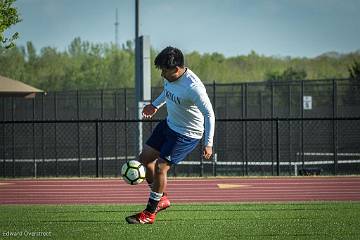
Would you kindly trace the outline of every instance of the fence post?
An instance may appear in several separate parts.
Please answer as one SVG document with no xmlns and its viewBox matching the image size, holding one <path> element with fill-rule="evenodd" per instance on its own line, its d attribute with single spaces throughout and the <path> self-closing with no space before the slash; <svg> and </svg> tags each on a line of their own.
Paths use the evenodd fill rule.
<svg viewBox="0 0 360 240">
<path fill-rule="evenodd" d="M 271 168 L 272 176 L 274 176 L 274 124 L 272 120 L 271 122 Z M 275 118 L 274 117 L 274 83 L 275 82 L 271 81 L 271 119 Z"/>
<path fill-rule="evenodd" d="M 100 121 L 96 120 L 95 125 L 95 134 L 96 146 L 95 150 L 96 148 L 96 178 L 100 177 L 99 176 L 99 136 L 98 132 L 99 128 L 99 122 Z"/>
<path fill-rule="evenodd" d="M 114 148 L 115 156 L 115 177 L 118 177 L 119 166 L 118 155 L 118 121 L 117 123 L 118 117 L 117 100 L 117 93 L 115 89 L 114 94 L 114 104 L 115 112 L 114 110 L 115 117 L 114 115 L 115 120 L 116 120 L 114 124 L 115 124 L 115 136 L 114 134 L 115 140 L 115 150 Z"/>
<path fill-rule="evenodd" d="M 5 138 L 6 124 L 4 123 L 2 124 L 3 130 L 2 139 L 3 145 L 3 149 L 2 147 L 3 152 L 2 153 L 3 159 L 2 163 L 3 161 L 3 172 L 2 174 L 5 179 L 6 172 L 5 174 L 6 164 L 6 145 Z M 5 121 L 5 118 L 2 119 Z M 3 100 L 4 102 L 4 99 Z"/>
<path fill-rule="evenodd" d="M 34 124 L 35 116 L 35 98 L 33 98 L 32 101 L 33 108 L 32 109 L 32 121 L 33 119 L 32 128 L 32 140 L 33 156 L 33 162 L 34 174 L 34 178 L 37 178 L 37 169 L 36 158 L 35 141 L 35 122 Z"/>
<path fill-rule="evenodd" d="M 42 176 L 45 176 L 45 151 L 44 134 L 44 123 L 42 123 L 41 126 L 42 126 L 41 129 L 41 136 L 42 152 Z M 42 113 L 42 119 L 44 122 L 45 117 L 44 106 L 44 94 L 42 94 L 41 103 L 42 107 L 41 105 Z"/>
<path fill-rule="evenodd" d="M 212 161 L 213 165 L 213 176 L 216 177 L 217 175 L 217 154 L 218 153 L 214 152 Z"/>
<path fill-rule="evenodd" d="M 264 152 L 266 151 L 266 147 L 264 146 L 264 142 L 263 125 L 263 119 L 262 121 L 263 115 L 263 107 L 262 92 L 259 92 L 259 104 L 260 112 L 259 110 L 260 124 L 260 136 L 261 154 L 261 161 L 264 161 Z M 263 175 L 263 167 L 261 167 L 261 171 Z"/>
<path fill-rule="evenodd" d="M 245 116 L 245 84 L 242 84 L 241 92 L 242 98 L 242 106 L 241 110 L 242 122 L 242 150 L 243 172 L 243 176 L 247 175 L 246 157 L 246 121 L 244 120 Z"/>
<path fill-rule="evenodd" d="M 12 165 L 13 169 L 12 173 L 14 179 L 15 177 L 15 126 L 13 122 L 12 124 Z M 15 106 L 14 97 L 12 97 L 12 121 L 16 120 L 14 118 L 14 114 Z"/>
<path fill-rule="evenodd" d="M 302 80 L 301 83 L 301 99 L 300 103 L 301 111 L 301 140 L 300 138 L 301 144 L 301 152 L 300 156 L 301 156 L 302 167 L 303 169 L 305 165 L 304 160 L 304 99 L 303 101 L 304 95 L 304 80 Z"/>
<path fill-rule="evenodd" d="M 204 175 L 204 167 L 203 152 L 203 147 L 204 147 L 202 143 L 200 145 L 200 157 L 201 155 L 200 160 L 200 177 L 203 177 Z"/>
<path fill-rule="evenodd" d="M 57 145 L 57 99 L 56 101 L 57 95 L 55 91 L 54 96 L 54 112 L 55 116 L 53 117 L 55 117 L 54 130 L 54 142 L 55 140 L 54 144 L 55 150 L 56 172 L 56 177 L 58 177 L 58 162 Z"/>
<path fill-rule="evenodd" d="M 216 137 L 217 135 L 215 131 L 215 139 L 213 147 L 213 152 L 215 153 L 213 159 L 214 161 L 215 159 L 215 164 L 213 166 L 213 174 L 215 177 L 217 173 L 217 166 L 216 161 L 217 161 L 216 157 L 217 157 L 215 152 L 217 147 L 216 148 L 217 142 Z M 216 83 L 214 79 L 213 84 L 213 108 L 215 116 L 216 119 Z"/>
<path fill-rule="evenodd" d="M 292 173 L 291 169 L 292 163 L 293 152 L 292 149 L 292 121 L 288 121 L 289 141 L 289 175 L 293 174 Z M 291 103 L 292 105 L 292 97 L 291 86 L 292 85 L 288 84 L 289 90 L 288 88 L 289 96 L 289 109 L 288 117 L 291 118 L 292 112 Z"/>
<path fill-rule="evenodd" d="M 122 124 L 124 124 L 124 128 L 125 142 L 125 160 L 127 163 L 128 159 L 128 136 L 127 127 L 128 129 L 127 121 L 126 121 Z M 124 88 L 124 119 L 127 120 L 127 90 L 128 89 Z"/>
<path fill-rule="evenodd" d="M 3 146 L 2 150 L 4 151 L 2 153 L 3 157 L 3 174 L 2 174 L 5 179 L 5 175 L 6 159 L 6 145 L 5 138 L 6 124 L 4 124 L 6 123 L 2 124 L 3 130 L 2 138 Z M 2 100 L 3 114 L 2 120 L 5 121 L 5 99 L 3 96 Z"/>
<path fill-rule="evenodd" d="M 213 107 L 215 111 L 216 105 L 216 83 L 217 82 L 213 81 Z"/>
<path fill-rule="evenodd" d="M 101 165 L 101 176 L 104 177 L 104 136 L 103 132 L 104 132 L 103 122 L 101 122 L 101 154 L 102 158 Z M 101 93 L 101 120 L 105 119 L 104 118 L 104 91 L 102 88 Z"/>
<path fill-rule="evenodd" d="M 77 138 L 77 142 L 78 160 L 78 176 L 81 177 L 82 166 L 81 165 L 81 148 L 80 131 L 80 105 L 79 94 L 79 90 L 76 91 L 77 105 Z"/>
<path fill-rule="evenodd" d="M 277 169 L 277 176 L 280 176 L 280 147 L 279 130 L 279 120 L 277 117 L 276 122 L 276 153 Z"/>
<path fill-rule="evenodd" d="M 247 133 L 248 121 L 249 120 L 246 120 L 245 125 L 245 152 L 246 170 L 246 174 L 248 177 L 249 173 L 248 154 L 248 137 Z M 245 91 L 245 110 L 244 108 L 245 114 L 245 118 L 247 119 L 248 117 L 248 113 L 247 109 L 248 109 L 247 105 L 248 89 L 248 85 L 249 84 L 245 83 L 245 88 L 244 93 Z"/>
<path fill-rule="evenodd" d="M 333 127 L 333 154 L 334 168 L 333 173 L 334 171 L 334 175 L 337 175 L 338 166 L 337 151 L 338 146 L 337 135 L 337 120 L 334 119 L 337 117 L 337 87 L 336 82 L 337 81 L 333 80 L 333 100 L 332 98 L 333 104 L 333 113 L 332 115 L 333 119 L 332 123 Z"/>
</svg>

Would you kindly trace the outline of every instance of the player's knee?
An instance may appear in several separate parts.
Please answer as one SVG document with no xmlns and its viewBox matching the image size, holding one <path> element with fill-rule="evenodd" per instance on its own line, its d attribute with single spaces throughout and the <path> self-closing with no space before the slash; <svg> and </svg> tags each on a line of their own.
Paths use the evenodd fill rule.
<svg viewBox="0 0 360 240">
<path fill-rule="evenodd" d="M 170 168 L 170 164 L 164 160 L 160 159 L 158 159 L 157 163 L 156 161 L 156 165 L 155 167 L 156 173 L 161 174 L 167 174 L 167 172 Z"/>
<path fill-rule="evenodd" d="M 154 149 L 148 146 L 149 145 L 144 145 L 144 147 L 142 151 L 139 156 L 139 162 L 140 162 L 145 166 L 150 165 L 154 163 L 158 157 L 159 156 L 159 152 L 158 152 Z"/>
</svg>

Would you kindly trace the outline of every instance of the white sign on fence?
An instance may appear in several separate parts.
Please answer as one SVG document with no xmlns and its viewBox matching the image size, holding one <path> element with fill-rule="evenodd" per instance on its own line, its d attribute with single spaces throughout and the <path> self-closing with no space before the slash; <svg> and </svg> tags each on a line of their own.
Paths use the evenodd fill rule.
<svg viewBox="0 0 360 240">
<path fill-rule="evenodd" d="M 303 96 L 303 109 L 306 110 L 311 110 L 312 108 L 312 96 Z"/>
</svg>

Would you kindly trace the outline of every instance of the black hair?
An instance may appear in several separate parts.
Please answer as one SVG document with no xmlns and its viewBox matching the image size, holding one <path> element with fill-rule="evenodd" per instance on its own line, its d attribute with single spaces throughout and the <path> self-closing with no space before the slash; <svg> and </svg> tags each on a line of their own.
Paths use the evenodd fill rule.
<svg viewBox="0 0 360 240">
<path fill-rule="evenodd" d="M 155 66 L 159 69 L 171 69 L 177 67 L 184 67 L 184 58 L 183 53 L 179 49 L 169 46 L 168 46 L 159 53 L 156 57 L 154 61 Z"/>
</svg>

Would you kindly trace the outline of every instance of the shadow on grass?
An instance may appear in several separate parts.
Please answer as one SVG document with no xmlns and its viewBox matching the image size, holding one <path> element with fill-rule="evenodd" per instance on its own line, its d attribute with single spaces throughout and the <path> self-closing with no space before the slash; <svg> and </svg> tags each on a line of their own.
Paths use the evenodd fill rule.
<svg viewBox="0 0 360 240">
<path fill-rule="evenodd" d="M 276 209 L 264 208 L 241 209 L 235 208 L 237 209 L 230 209 L 216 208 L 216 207 L 208 209 L 198 208 L 193 208 L 193 206 L 189 207 L 189 209 L 179 208 L 176 206 L 174 206 L 166 210 L 166 212 L 208 212 L 212 213 L 213 212 L 240 212 L 238 213 L 245 212 L 290 212 L 294 211 L 299 212 L 304 211 L 302 212 L 317 211 L 329 211 L 330 209 L 333 211 L 349 210 L 349 209 L 353 210 L 353 208 L 335 208 L 337 209 L 329 208 L 312 208 L 308 209 L 302 208 L 287 208 L 279 209 L 281 208 Z M 32 212 L 47 214 L 56 214 L 77 213 L 75 214 L 82 213 L 130 213 L 139 211 L 143 210 L 143 207 L 134 207 L 133 209 L 127 210 L 120 210 L 122 209 L 116 210 L 78 210 L 70 211 L 72 210 L 58 211 L 34 211 Z"/>
<path fill-rule="evenodd" d="M 176 207 L 172 208 L 171 207 L 171 211 L 178 212 L 215 212 L 213 211 L 220 212 L 268 212 L 287 211 L 328 211 L 329 209 L 320 208 L 306 209 L 300 209 L 302 208 L 296 209 L 219 209 L 215 208 L 207 209 L 193 209 L 195 208 L 187 209 L 176 209 Z"/>
<path fill-rule="evenodd" d="M 38 222 L 45 223 L 102 223 L 115 224 L 119 224 L 120 222 L 121 221 L 117 221 L 113 220 L 115 221 L 103 220 L 56 220 L 54 221 L 40 221 Z M 124 221 L 125 223 L 125 220 Z"/>
<path fill-rule="evenodd" d="M 49 211 L 44 212 L 40 211 L 36 211 L 39 213 L 50 214 L 58 214 L 75 213 L 75 214 L 82 213 L 129 213 L 137 210 L 135 209 L 133 210 L 88 210 L 90 211 L 85 210 L 63 211 L 53 211 L 49 212 Z"/>
<path fill-rule="evenodd" d="M 220 222 L 224 221 L 233 222 L 234 220 L 239 221 L 254 221 L 259 222 L 263 221 L 266 222 L 270 220 L 273 221 L 277 221 L 294 220 L 298 221 L 299 220 L 323 220 L 323 218 L 319 217 L 287 217 L 271 218 L 267 218 L 265 219 L 260 217 L 254 218 L 256 217 L 238 217 L 236 218 L 190 218 L 192 219 L 186 218 L 158 219 L 155 221 L 160 222 L 200 222 L 205 225 L 206 224 L 211 224 L 214 222 Z"/>
</svg>

